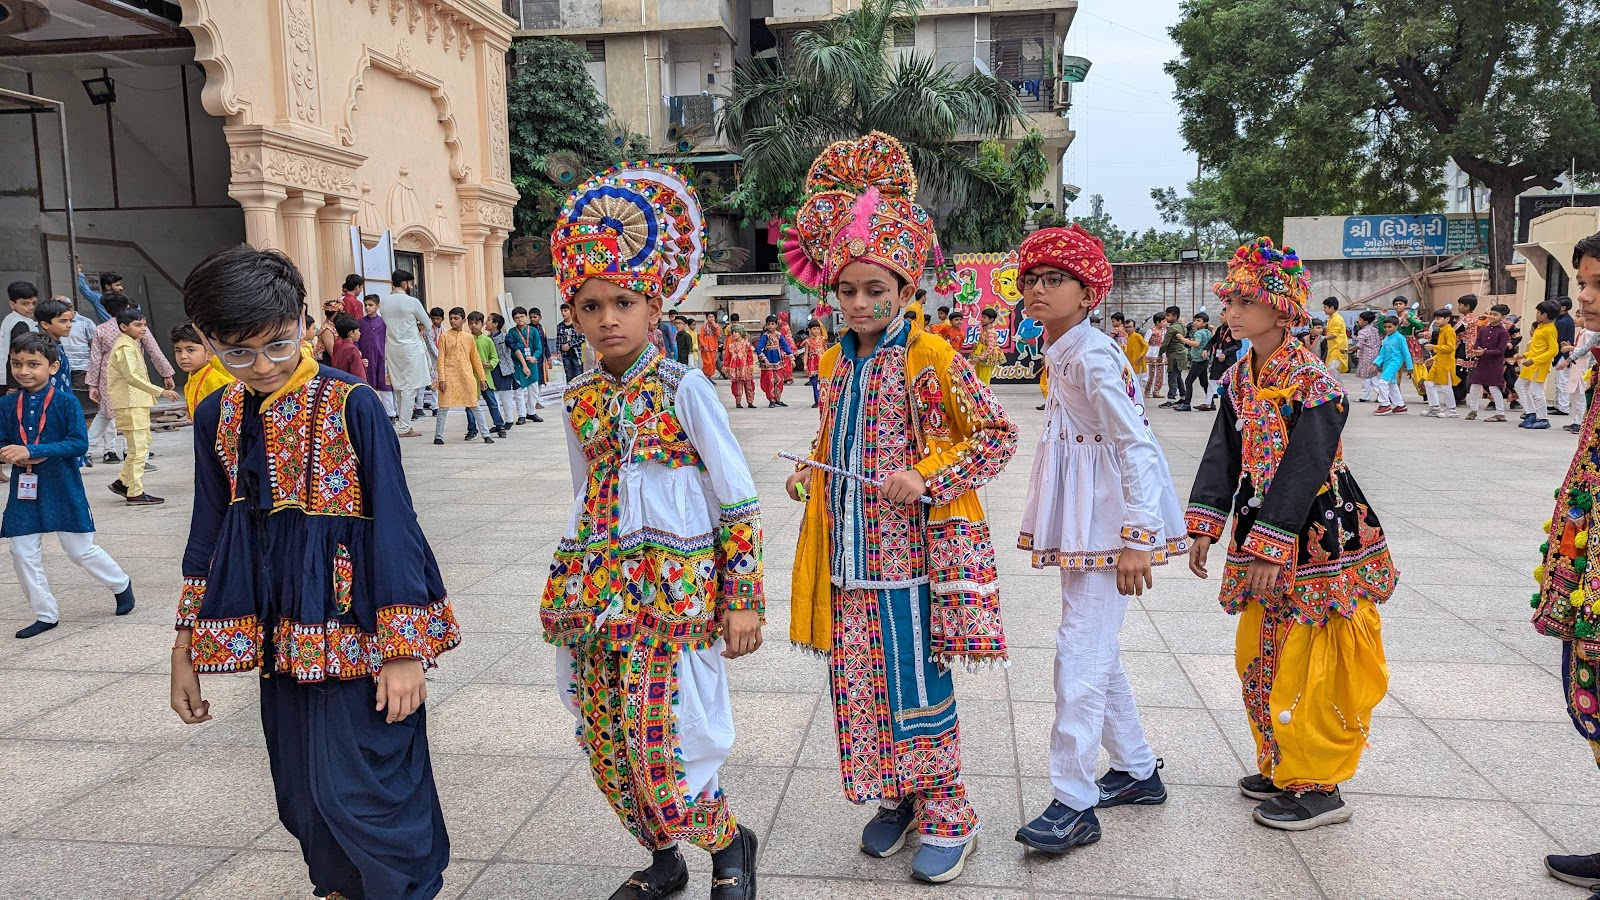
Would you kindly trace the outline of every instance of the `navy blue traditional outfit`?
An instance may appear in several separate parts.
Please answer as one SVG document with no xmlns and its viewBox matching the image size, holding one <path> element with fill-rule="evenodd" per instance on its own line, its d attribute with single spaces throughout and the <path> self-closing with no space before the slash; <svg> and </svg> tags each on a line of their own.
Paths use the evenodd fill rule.
<svg viewBox="0 0 1600 900">
<path fill-rule="evenodd" d="M 0 446 L 24 445 L 37 464 L 13 466 L 7 506 L 0 527 L 0 537 L 9 538 L 15 574 L 38 622 L 58 622 L 58 608 L 42 565 L 42 535 L 54 532 L 67 556 L 116 594 L 130 587 L 129 577 L 94 540 L 94 525 L 77 463 L 88 447 L 83 410 L 70 389 L 53 378 L 43 389 L 13 393 L 0 402 Z M 19 499 L 20 475 L 29 471 L 38 479 L 36 500 Z"/>
<path fill-rule="evenodd" d="M 435 560 L 417 521 L 401 464 L 398 441 L 377 393 L 345 372 L 318 366 L 307 354 L 286 387 L 266 397 L 235 382 L 202 401 L 195 415 L 196 493 L 177 626 L 193 629 L 191 659 L 197 673 L 260 671 L 261 713 L 281 821 L 299 841 L 317 894 L 359 898 L 432 898 L 440 888 L 450 848 L 429 760 L 425 707 L 393 725 L 376 709 L 375 684 L 381 666 L 391 659 L 416 658 L 429 667 L 461 637 Z"/>
</svg>

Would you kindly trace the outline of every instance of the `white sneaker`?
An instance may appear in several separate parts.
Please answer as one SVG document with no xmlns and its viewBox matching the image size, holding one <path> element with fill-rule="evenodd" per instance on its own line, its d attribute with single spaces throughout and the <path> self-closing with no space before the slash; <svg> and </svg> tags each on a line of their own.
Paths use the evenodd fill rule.
<svg viewBox="0 0 1600 900">
<path fill-rule="evenodd" d="M 1444 418 L 1459 418 L 1461 417 L 1458 411 L 1454 409 L 1450 409 L 1449 411 L 1445 413 Z"/>
<path fill-rule="evenodd" d="M 1423 413 L 1422 417 L 1442 418 L 1441 414 L 1438 409 L 1430 407 L 1427 412 Z"/>
</svg>

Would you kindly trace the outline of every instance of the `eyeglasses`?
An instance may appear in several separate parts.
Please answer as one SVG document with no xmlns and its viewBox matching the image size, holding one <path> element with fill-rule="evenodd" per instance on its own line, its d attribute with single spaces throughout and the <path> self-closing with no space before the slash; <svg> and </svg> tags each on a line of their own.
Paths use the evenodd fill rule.
<svg viewBox="0 0 1600 900">
<path fill-rule="evenodd" d="M 1041 275 L 1031 274 L 1022 275 L 1021 284 L 1024 289 L 1030 289 L 1041 282 L 1049 289 L 1059 288 L 1069 276 L 1059 272 L 1049 272 Z"/>
<path fill-rule="evenodd" d="M 264 356 L 270 361 L 276 363 L 286 362 L 299 356 L 304 327 L 303 322 L 298 326 L 296 338 L 273 341 L 260 349 L 235 347 L 217 348 L 217 356 L 227 368 L 244 369 L 253 366 L 259 356 Z"/>
</svg>

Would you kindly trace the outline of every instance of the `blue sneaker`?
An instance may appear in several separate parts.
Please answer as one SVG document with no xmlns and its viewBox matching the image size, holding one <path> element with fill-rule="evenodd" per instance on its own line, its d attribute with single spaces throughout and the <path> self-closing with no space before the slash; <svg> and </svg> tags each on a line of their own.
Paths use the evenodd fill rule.
<svg viewBox="0 0 1600 900">
<path fill-rule="evenodd" d="M 1077 812 L 1059 801 L 1053 801 L 1047 810 L 1031 822 L 1019 829 L 1015 838 L 1018 842 L 1036 850 L 1053 853 L 1063 853 L 1076 846 L 1092 844 L 1101 838 L 1101 828 L 1093 808 Z"/>
<path fill-rule="evenodd" d="M 887 858 L 902 849 L 905 844 L 906 836 L 915 817 L 915 803 L 907 798 L 895 809 L 880 807 L 873 819 L 864 827 L 861 838 L 861 850 L 864 854 L 878 858 Z"/>
<path fill-rule="evenodd" d="M 960 846 L 937 846 L 925 843 L 921 844 L 912 865 L 912 877 L 917 880 L 932 883 L 946 883 L 959 877 L 963 870 L 965 861 L 975 849 L 978 838 L 975 835 Z"/>
<path fill-rule="evenodd" d="M 1110 770 L 1096 782 L 1100 789 L 1098 808 L 1104 808 L 1125 805 L 1157 805 L 1165 802 L 1168 795 L 1158 773 L 1165 763 L 1158 758 L 1157 769 L 1147 778 L 1142 780 L 1136 779 L 1129 773 L 1114 769 Z"/>
<path fill-rule="evenodd" d="M 1543 430 L 1553 427 L 1548 419 L 1539 418 L 1525 426 L 1531 430 Z"/>
</svg>

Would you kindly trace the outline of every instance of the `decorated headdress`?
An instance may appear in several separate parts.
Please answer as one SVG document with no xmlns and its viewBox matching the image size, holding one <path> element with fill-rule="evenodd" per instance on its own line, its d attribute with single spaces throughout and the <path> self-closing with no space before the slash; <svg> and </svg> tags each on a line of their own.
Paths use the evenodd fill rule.
<svg viewBox="0 0 1600 900">
<path fill-rule="evenodd" d="M 680 302 L 697 281 L 706 247 L 704 218 L 698 197 L 686 178 L 670 166 L 639 162 L 621 164 L 590 178 L 570 194 L 551 237 L 551 251 L 559 289 L 568 301 L 586 279 L 599 278 L 662 300 L 665 307 Z"/>
<path fill-rule="evenodd" d="M 1113 270 L 1105 255 L 1102 241 L 1075 223 L 1069 227 L 1040 228 L 1025 239 L 1018 250 L 1018 272 L 1023 275 L 1039 265 L 1050 265 L 1066 271 L 1088 288 L 1092 296 L 1091 309 L 1103 303 L 1113 284 Z"/>
<path fill-rule="evenodd" d="M 806 196 L 783 231 L 781 254 L 791 278 L 805 291 L 815 294 L 836 283 L 840 271 L 851 262 L 862 260 L 880 265 L 915 285 L 922 273 L 928 252 L 935 239 L 933 220 L 926 210 L 914 203 L 917 181 L 908 153 L 896 138 L 875 131 L 855 140 L 835 142 L 820 154 L 811 167 L 805 187 Z"/>
<path fill-rule="evenodd" d="M 1214 293 L 1225 302 L 1236 295 L 1248 300 L 1266 304 L 1290 316 L 1292 324 L 1297 327 L 1308 323 L 1310 318 L 1305 306 L 1310 294 L 1310 278 L 1294 249 L 1288 247 L 1276 248 L 1270 237 L 1262 236 L 1238 249 L 1229 263 L 1225 279 L 1213 285 Z"/>
</svg>

